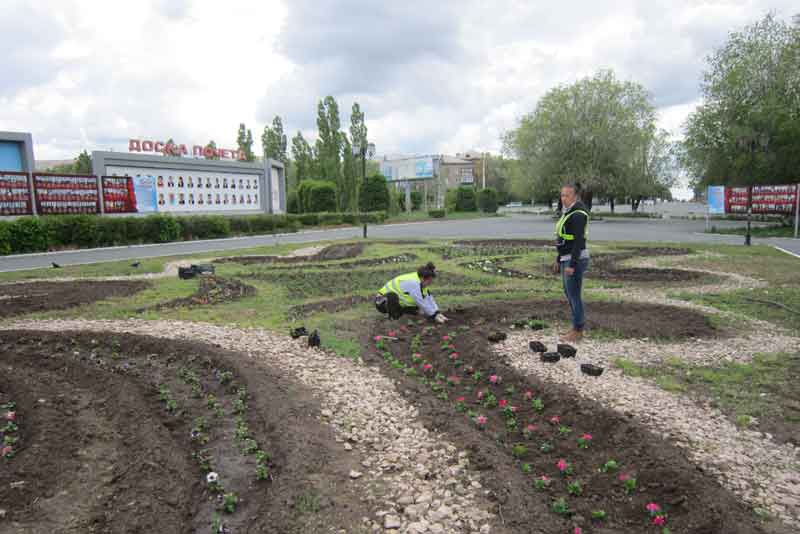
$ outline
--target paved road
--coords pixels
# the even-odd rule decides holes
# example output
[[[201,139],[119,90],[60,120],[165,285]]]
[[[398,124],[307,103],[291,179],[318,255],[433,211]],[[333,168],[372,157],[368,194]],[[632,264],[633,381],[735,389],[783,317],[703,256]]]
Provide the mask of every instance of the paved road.
[[[341,240],[361,237],[361,228],[349,227],[278,235],[253,236],[236,238],[82,250],[0,257],[0,272],[47,267],[54,261],[62,265],[75,265],[120,260],[132,260],[145,258],[217,252],[260,246],[290,243],[301,243],[326,240]],[[530,215],[514,215],[499,218],[464,220],[449,220],[377,226],[369,226],[369,237],[386,239],[409,238],[552,238],[553,222],[549,217]],[[703,234],[706,224],[702,221],[628,219],[593,221],[590,231],[591,241],[693,242],[698,243],[741,244],[743,237]],[[800,240],[786,239],[753,240],[755,244],[776,244],[800,256]],[[716,221],[717,227],[734,227],[743,224],[738,222]]]

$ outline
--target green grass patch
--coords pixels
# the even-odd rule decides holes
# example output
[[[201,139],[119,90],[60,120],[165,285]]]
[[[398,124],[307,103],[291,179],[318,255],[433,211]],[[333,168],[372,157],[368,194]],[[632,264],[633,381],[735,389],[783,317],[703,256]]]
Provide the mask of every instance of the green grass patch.
[[[675,297],[713,307],[723,311],[750,318],[768,321],[794,331],[800,331],[800,287],[783,286],[779,288],[767,288],[747,290],[740,290],[716,294],[698,294],[676,293]]]
[[[751,227],[751,236],[756,237],[782,237],[780,238],[794,237],[794,226],[775,225],[773,226],[765,226]],[[746,227],[724,228],[717,228],[713,225],[708,233],[746,236]]]

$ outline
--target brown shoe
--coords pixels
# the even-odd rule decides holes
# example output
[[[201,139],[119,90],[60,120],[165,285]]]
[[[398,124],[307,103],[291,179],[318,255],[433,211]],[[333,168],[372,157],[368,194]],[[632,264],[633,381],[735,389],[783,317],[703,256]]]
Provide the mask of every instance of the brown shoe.
[[[564,343],[575,343],[580,342],[583,336],[582,331],[578,331],[573,329],[566,334],[560,337],[560,341]]]

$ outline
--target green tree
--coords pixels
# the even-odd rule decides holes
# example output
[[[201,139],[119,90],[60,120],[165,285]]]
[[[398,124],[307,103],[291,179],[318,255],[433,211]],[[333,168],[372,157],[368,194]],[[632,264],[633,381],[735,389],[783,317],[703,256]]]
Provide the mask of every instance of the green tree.
[[[292,158],[294,162],[296,180],[298,185],[304,180],[317,177],[313,174],[314,156],[312,148],[299,130],[292,140]]]
[[[206,148],[210,148],[214,150],[215,151],[217,150],[217,146],[214,140],[210,140],[205,147]],[[220,159],[218,155],[214,151],[214,155],[207,159],[217,160]]]
[[[360,108],[359,104],[355,102],[352,107],[351,115],[350,136],[352,141],[352,145],[357,153],[357,158],[356,163],[358,166],[359,172],[363,173],[363,160],[368,144],[368,130],[365,121],[365,114]],[[361,177],[362,181],[366,177],[362,175]]]
[[[388,186],[385,177],[377,173],[369,175],[366,180],[361,183],[359,197],[359,206],[361,212],[378,211],[388,211],[390,203],[390,195]]]
[[[287,138],[284,132],[281,118],[277,116],[273,119],[272,126],[265,126],[262,136],[263,157],[281,161],[287,167],[289,163],[287,151]]]
[[[47,169],[47,172],[69,174],[82,174],[87,175],[92,173],[92,161],[91,157],[87,151],[84,150],[70,163],[54,166]]]
[[[358,179],[359,173],[357,170],[356,157],[353,153],[353,146],[350,142],[346,133],[341,132],[342,144],[342,180],[343,184],[341,192],[339,196],[340,210],[345,211],[357,211],[358,205],[358,183],[362,180]]]
[[[591,208],[593,194],[607,194],[611,191],[626,192],[626,187],[646,179],[642,174],[643,166],[635,161],[651,151],[651,145],[656,142],[656,113],[647,91],[638,83],[617,80],[612,71],[603,70],[591,77],[584,78],[571,85],[554,87],[540,99],[535,110],[522,118],[518,127],[507,133],[504,140],[506,152],[518,158],[522,166],[523,180],[528,181],[532,196],[539,200],[550,200],[557,198],[560,185],[567,180],[577,180],[584,186],[588,194],[584,198]]]
[[[727,42],[709,57],[701,85],[703,102],[687,119],[680,158],[696,185],[720,184],[741,185],[795,182],[800,164],[800,25],[791,25],[770,14],[757,22],[729,35]]]
[[[330,180],[336,184],[337,193],[341,194],[342,188],[341,160],[342,146],[342,139],[340,133],[340,122],[338,104],[332,96],[327,96],[324,100],[320,100],[318,104],[318,116],[317,120],[318,132],[318,138],[315,145],[316,149],[316,156],[323,179]]]
[[[240,123],[237,135],[237,146],[240,151],[244,152],[246,161],[255,161],[255,155],[252,149],[253,143],[253,139],[251,130],[246,128],[244,123]]]

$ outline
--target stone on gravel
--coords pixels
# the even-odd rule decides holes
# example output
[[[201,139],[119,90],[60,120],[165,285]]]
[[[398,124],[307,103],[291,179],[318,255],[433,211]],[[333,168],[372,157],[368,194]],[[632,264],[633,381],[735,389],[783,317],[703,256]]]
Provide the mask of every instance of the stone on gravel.
[[[351,470],[349,474],[349,477],[352,479],[358,479],[362,477],[364,475],[360,472],[355,470]]]

